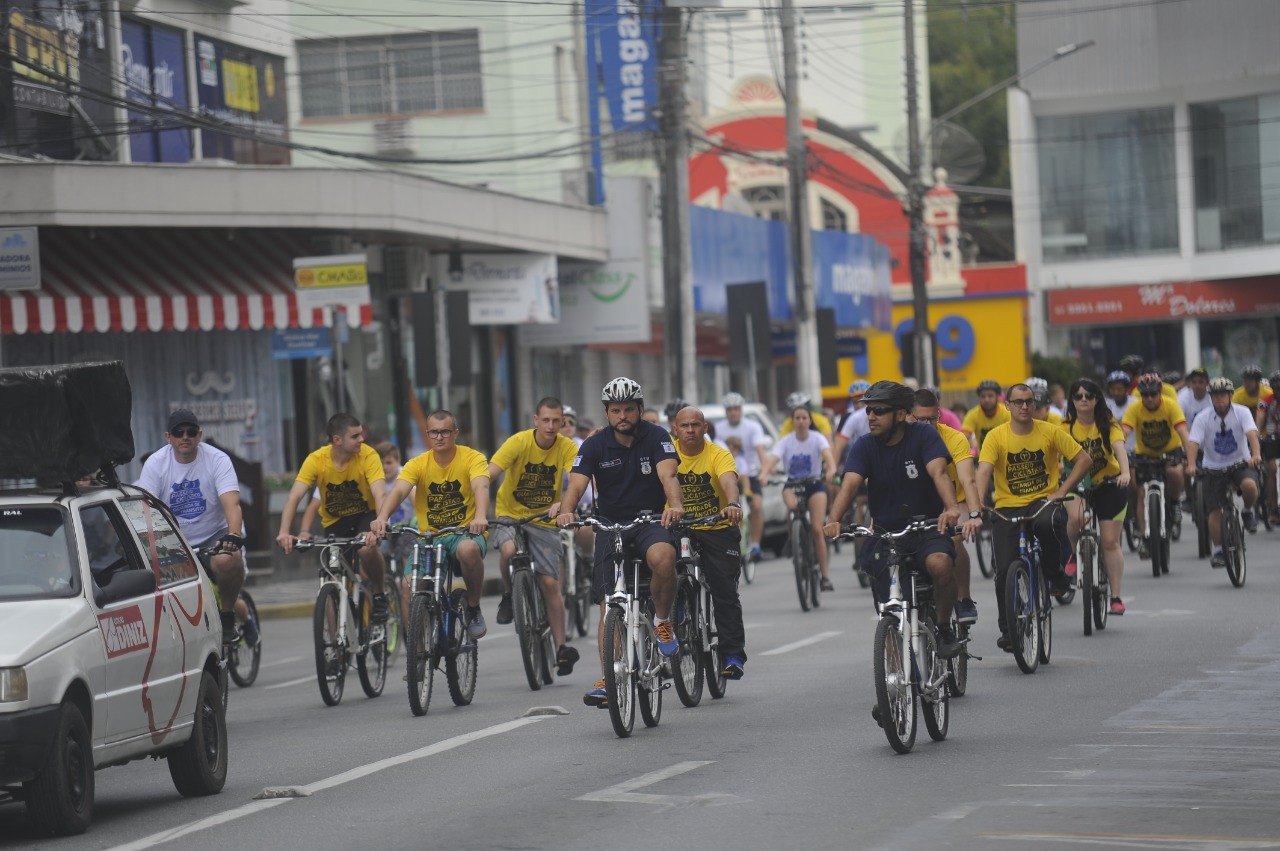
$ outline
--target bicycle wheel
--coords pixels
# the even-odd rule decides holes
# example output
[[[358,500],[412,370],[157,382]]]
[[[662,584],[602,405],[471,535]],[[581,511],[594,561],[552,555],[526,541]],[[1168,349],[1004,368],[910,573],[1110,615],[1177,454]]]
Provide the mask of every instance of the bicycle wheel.
[[[994,548],[992,533],[987,523],[979,531],[975,546],[979,568],[983,578],[991,578],[994,574],[995,567],[994,560]]]
[[[748,542],[741,550],[742,554],[741,561],[743,578],[748,585],[753,584],[756,574],[756,564],[757,560],[751,553],[749,539]]]
[[[1007,572],[1005,592],[1008,627],[1013,652],[1019,668],[1026,674],[1035,673],[1039,662],[1039,624],[1037,600],[1033,596],[1029,568],[1025,561],[1018,559],[1011,564]]]
[[[446,660],[446,677],[451,698],[456,706],[470,705],[475,693],[478,663],[478,644],[469,634],[467,628],[467,608],[465,592],[459,591],[449,615],[453,625],[449,632],[450,646]]]
[[[1128,513],[1123,523],[1123,531],[1127,549],[1132,553],[1138,551],[1139,546],[1139,542],[1141,538],[1137,525],[1134,506],[1131,499]]]
[[[574,611],[575,624],[579,637],[585,637],[588,633],[592,608],[592,577],[589,569],[590,565],[585,565],[579,560],[577,575]]]
[[[806,528],[805,547],[806,556],[809,567],[809,591],[811,606],[816,609],[820,606],[821,580],[821,572],[818,560],[816,556],[815,547],[810,530]]]
[[[936,690],[931,693],[927,689],[934,680],[937,668],[942,662],[937,655],[934,626],[930,618],[924,617],[922,625],[922,652],[918,664],[921,693],[920,697],[921,709],[926,729],[932,741],[941,741],[946,738],[949,727],[949,699],[947,678],[942,678]]]
[[[1170,517],[1167,524],[1168,530],[1168,539],[1174,542],[1180,541],[1182,532],[1182,520],[1181,511],[1175,508]]]
[[[1037,577],[1036,587],[1037,591],[1037,618],[1039,622],[1039,643],[1037,647],[1037,657],[1040,663],[1046,664],[1050,662],[1052,647],[1052,620],[1053,602],[1050,597],[1048,583],[1044,581],[1042,577]]]
[[[951,696],[958,697],[963,697],[967,690],[968,659],[969,661],[968,645],[964,643],[969,636],[969,624],[959,624],[953,615],[951,622],[951,626],[953,633],[962,644],[964,648],[960,654],[947,660],[948,673],[947,684]]]
[[[408,696],[411,712],[417,717],[427,713],[431,699],[434,673],[438,656],[436,651],[438,628],[435,606],[426,595],[415,594],[410,605],[409,626],[405,634],[405,652]]]
[[[248,611],[247,623],[252,623],[258,638],[257,643],[251,646],[242,637],[231,647],[227,662],[229,677],[240,687],[248,687],[255,681],[259,671],[261,650],[261,634],[256,605],[247,591],[242,589],[239,596],[244,602]]]
[[[1204,495],[1203,480],[1198,477],[1192,492],[1193,519],[1197,528],[1198,557],[1202,559],[1209,557],[1212,550],[1210,534],[1207,521],[1207,514],[1204,503]]]
[[[1109,578],[1101,558],[1095,559],[1094,574],[1096,581],[1095,596],[1091,606],[1093,613],[1094,626],[1099,630],[1105,629],[1110,611],[1110,593]]]
[[[339,642],[337,633],[340,613],[340,599],[338,589],[332,584],[325,584],[321,588],[316,601],[313,617],[313,630],[315,649],[315,663],[321,697],[328,706],[335,706],[341,701],[348,663],[347,648]]]
[[[1081,534],[1077,543],[1077,562],[1078,580],[1082,598],[1084,636],[1092,636],[1097,590],[1095,571],[1096,546],[1090,534]]]
[[[624,611],[618,608],[610,608],[604,621],[604,646],[607,663],[604,672],[607,706],[611,722],[617,736],[625,738],[630,736],[634,727],[636,698],[636,677],[628,662],[628,644],[630,637]]]
[[[691,577],[682,577],[677,590],[676,607],[677,620],[675,631],[681,646],[675,661],[674,686],[681,703],[687,707],[696,706],[701,700],[704,681],[701,623],[703,616],[701,609],[698,583]]]
[[[637,675],[637,694],[641,718],[646,727],[656,727],[660,722],[662,711],[662,694],[664,690],[664,678],[662,672],[664,668],[660,666],[648,676]],[[642,636],[642,641],[648,641],[647,657],[650,661],[660,659],[660,652],[655,638]]]
[[[721,651],[714,616],[714,602],[709,593],[700,595],[703,601],[701,617],[702,623],[699,629],[701,634],[699,639],[703,648],[703,666],[708,691],[713,699],[721,699],[726,693],[728,680],[725,674],[726,659]]]
[[[393,658],[399,648],[405,624],[405,614],[401,610],[402,579],[397,575],[389,570],[386,577],[386,591],[389,607],[388,617],[385,627],[385,638],[386,652],[389,658]]]
[[[1244,586],[1246,569],[1244,537],[1241,533],[1241,524],[1239,515],[1234,505],[1222,510],[1222,538],[1227,572],[1232,585],[1238,588]]]
[[[881,618],[877,626],[873,646],[875,683],[879,720],[889,744],[897,753],[906,754],[913,747],[916,731],[916,693],[903,653],[903,644],[898,620],[890,615]]]
[[[796,585],[802,611],[808,612],[810,608],[809,596],[810,572],[808,566],[805,562],[805,548],[803,542],[803,537],[808,535],[808,531],[800,518],[794,516],[790,522],[790,546]]]
[[[1160,545],[1162,537],[1157,530],[1157,525],[1160,521],[1161,514],[1159,495],[1153,492],[1146,496],[1147,545],[1154,577],[1158,578],[1162,572],[1167,572],[1167,568],[1162,571],[1161,558],[1163,551]]]
[[[359,649],[356,656],[357,670],[362,687],[368,697],[379,697],[385,685],[389,656],[386,645],[386,625],[372,623],[372,604],[370,595],[366,594],[362,598],[361,605],[358,611],[353,608],[352,615],[357,625],[358,645]]]
[[[542,645],[536,622],[536,602],[532,596],[538,593],[531,568],[527,562],[517,562],[513,560],[511,576],[514,619],[524,671],[530,688],[535,691],[541,689]]]

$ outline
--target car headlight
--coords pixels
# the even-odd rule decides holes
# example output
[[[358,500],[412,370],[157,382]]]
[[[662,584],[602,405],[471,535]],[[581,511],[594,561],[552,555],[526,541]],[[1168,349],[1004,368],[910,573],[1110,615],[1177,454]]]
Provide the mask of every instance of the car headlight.
[[[28,683],[25,668],[19,667],[15,668],[0,668],[0,703],[7,702],[19,702],[28,700]]]

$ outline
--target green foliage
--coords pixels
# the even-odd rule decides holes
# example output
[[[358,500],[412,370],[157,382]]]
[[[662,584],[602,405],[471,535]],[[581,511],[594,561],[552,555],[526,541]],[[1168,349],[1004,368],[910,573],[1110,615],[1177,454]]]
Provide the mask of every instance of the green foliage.
[[[931,111],[935,117],[1003,80],[1017,74],[1016,31],[1013,3],[958,3],[953,0],[927,0]],[[1005,93],[1001,91],[965,110],[951,120],[974,135],[983,146],[987,162],[985,170],[972,183],[976,185],[1010,188],[1008,131]]]
[[[1032,374],[1046,379],[1051,385],[1055,383],[1060,384],[1064,389],[1069,388],[1071,383],[1085,374],[1079,359],[1065,356],[1049,356],[1036,352],[1031,355]]]

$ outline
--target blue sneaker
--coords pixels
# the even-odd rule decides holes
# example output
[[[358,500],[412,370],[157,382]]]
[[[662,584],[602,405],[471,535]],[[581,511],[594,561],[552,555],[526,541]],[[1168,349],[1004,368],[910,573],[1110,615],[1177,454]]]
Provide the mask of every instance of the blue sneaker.
[[[751,547],[749,556],[752,561],[760,562],[763,558],[763,554],[761,546],[757,544],[753,544]]]
[[[679,643],[672,628],[670,621],[665,621],[655,625],[655,633],[660,653],[666,657],[671,657],[677,654],[679,650]]]
[[[597,681],[595,687],[584,695],[583,701],[585,705],[598,708],[607,708],[607,703],[606,684],[604,678]]]
[[[739,680],[743,678],[744,672],[745,660],[737,656],[729,656],[724,667],[723,675],[726,679],[733,680]]]
[[[953,609],[956,619],[959,624],[974,624],[977,620],[977,610],[976,603],[971,600],[957,600],[954,604]]]
[[[254,647],[259,643],[260,635],[257,623],[255,619],[250,616],[241,626],[241,631],[245,644],[250,647]]]

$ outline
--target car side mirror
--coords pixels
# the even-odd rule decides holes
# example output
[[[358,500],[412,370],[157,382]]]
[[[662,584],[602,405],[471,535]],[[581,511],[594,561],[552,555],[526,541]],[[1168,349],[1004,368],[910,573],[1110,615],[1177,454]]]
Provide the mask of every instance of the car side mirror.
[[[100,607],[120,600],[152,594],[156,589],[156,576],[150,569],[120,571],[112,575],[109,582],[95,592],[95,601]]]

